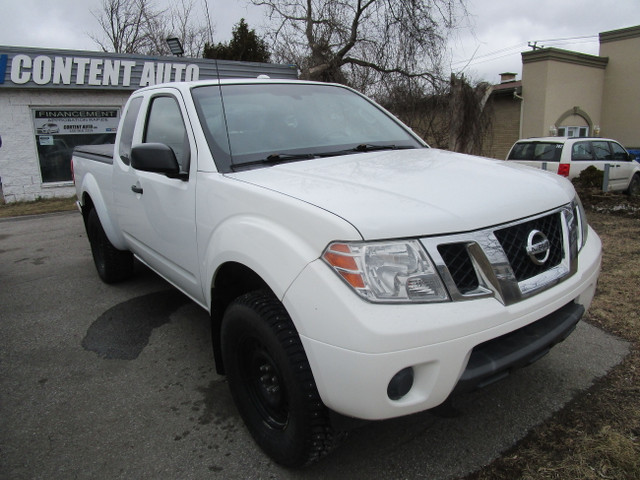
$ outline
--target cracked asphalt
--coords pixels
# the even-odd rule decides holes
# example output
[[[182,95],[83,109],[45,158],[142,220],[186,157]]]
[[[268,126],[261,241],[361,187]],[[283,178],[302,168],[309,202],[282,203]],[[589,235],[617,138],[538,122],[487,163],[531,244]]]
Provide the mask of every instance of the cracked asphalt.
[[[140,264],[133,279],[114,286],[104,285],[96,275],[80,214],[73,212],[0,221],[0,479],[102,479],[125,478],[154,479],[251,478],[314,479],[427,478],[432,480],[460,478],[496,458],[623,359],[629,348],[628,344],[583,322],[567,340],[537,363],[488,388],[455,398],[452,407],[382,422],[369,423],[351,432],[340,448],[319,463],[301,471],[287,470],[273,463],[254,444],[238,416],[223,378],[215,373],[207,313]]]

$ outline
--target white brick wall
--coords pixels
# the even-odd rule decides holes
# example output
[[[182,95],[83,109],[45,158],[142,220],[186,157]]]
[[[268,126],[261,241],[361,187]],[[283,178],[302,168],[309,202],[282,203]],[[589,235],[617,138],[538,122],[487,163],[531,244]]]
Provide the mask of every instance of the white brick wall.
[[[1,88],[0,93],[0,135],[2,142],[0,149],[0,177],[2,186],[1,191],[6,202],[33,200],[38,198],[67,197],[73,196],[75,191],[71,182],[42,183],[36,144],[36,135],[33,124],[31,108],[44,106],[59,107],[84,107],[89,106],[118,107],[122,109],[131,92],[90,91],[37,89],[21,89]]]

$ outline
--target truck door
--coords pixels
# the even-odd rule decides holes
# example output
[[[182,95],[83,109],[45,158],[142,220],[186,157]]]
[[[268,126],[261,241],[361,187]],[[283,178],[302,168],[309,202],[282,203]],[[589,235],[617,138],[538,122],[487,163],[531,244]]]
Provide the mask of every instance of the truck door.
[[[120,151],[114,160],[114,202],[117,207],[120,226],[134,253],[163,276],[198,301],[202,300],[203,294],[200,284],[197,256],[195,210],[195,179],[197,167],[197,154],[195,142],[183,100],[176,89],[159,89],[144,101],[141,108],[133,143],[161,143],[169,146],[173,150],[180,165],[181,178],[169,178],[166,174],[135,170]]]

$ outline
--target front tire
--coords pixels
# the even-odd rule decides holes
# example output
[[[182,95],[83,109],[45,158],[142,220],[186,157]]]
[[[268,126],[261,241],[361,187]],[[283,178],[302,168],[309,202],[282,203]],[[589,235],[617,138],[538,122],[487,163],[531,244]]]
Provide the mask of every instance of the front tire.
[[[640,196],[640,174],[636,173],[632,178],[626,193],[631,196]]]
[[[96,211],[93,207],[88,214],[86,227],[94,261],[99,277],[106,283],[114,283],[125,280],[131,277],[133,273],[133,255],[128,251],[117,250],[111,243],[105,233]]]
[[[221,331],[223,359],[231,392],[237,407],[247,427],[257,444],[277,463],[290,467],[299,467],[319,459],[331,450],[335,443],[335,437],[329,421],[329,412],[320,399],[308,361],[298,334],[288,314],[282,305],[271,293],[258,291],[241,296],[232,303],[225,312]]]

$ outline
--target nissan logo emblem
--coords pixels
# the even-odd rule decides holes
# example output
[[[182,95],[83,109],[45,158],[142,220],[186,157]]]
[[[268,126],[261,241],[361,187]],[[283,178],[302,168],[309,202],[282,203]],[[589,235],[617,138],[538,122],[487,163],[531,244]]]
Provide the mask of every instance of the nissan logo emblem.
[[[526,250],[527,254],[533,263],[537,265],[543,265],[548,260],[550,253],[550,243],[546,235],[540,231],[534,229],[529,233],[527,241]]]

